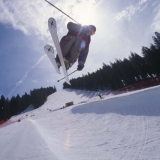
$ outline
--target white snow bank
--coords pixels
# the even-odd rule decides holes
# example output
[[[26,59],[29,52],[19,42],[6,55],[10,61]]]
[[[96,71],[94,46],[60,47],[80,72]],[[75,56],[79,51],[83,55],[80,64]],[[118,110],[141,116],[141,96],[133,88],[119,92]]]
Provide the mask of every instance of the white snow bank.
[[[68,160],[76,159],[77,160],[152,160],[159,160],[160,158],[160,109],[160,87],[154,87],[152,88],[116,96],[112,95],[107,96],[103,95],[105,99],[101,101],[96,92],[91,92],[71,90],[63,90],[55,93],[49,96],[46,103],[41,107],[33,111],[27,113],[28,115],[23,114],[13,118],[11,121],[20,118],[21,122],[14,123],[6,127],[0,129],[0,151],[1,159],[8,160]],[[60,109],[65,103],[70,101],[74,101],[74,105],[64,109]]]
[[[8,127],[6,127],[2,129],[0,129],[0,142],[1,146],[0,151],[0,159],[3,160],[46,160],[44,159],[51,160],[57,160],[57,159],[53,153],[50,150],[46,144],[43,138],[40,134],[39,131],[31,121],[27,120],[25,120],[23,121],[18,123],[14,123],[14,126],[13,124]]]
[[[160,116],[160,88],[154,87],[155,88],[138,91],[137,91],[127,94],[120,95],[113,98],[110,98],[106,100],[100,101],[98,101],[90,103],[75,107],[72,110],[73,113],[82,113],[80,114],[87,113],[94,113],[99,114],[114,113],[124,115],[146,116]]]

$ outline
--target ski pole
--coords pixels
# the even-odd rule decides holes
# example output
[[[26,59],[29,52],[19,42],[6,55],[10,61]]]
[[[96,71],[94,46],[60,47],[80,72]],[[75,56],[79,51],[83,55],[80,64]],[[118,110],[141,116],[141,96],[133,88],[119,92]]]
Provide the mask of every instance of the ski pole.
[[[52,6],[54,7],[61,12],[74,21],[78,24],[81,24],[79,23],[71,17],[65,13],[61,10],[51,3],[49,1],[45,0],[47,2]]]
[[[74,71],[69,74],[68,75],[68,76],[72,74],[78,70],[76,70]],[[66,78],[64,77],[61,79],[56,81],[58,82]]]

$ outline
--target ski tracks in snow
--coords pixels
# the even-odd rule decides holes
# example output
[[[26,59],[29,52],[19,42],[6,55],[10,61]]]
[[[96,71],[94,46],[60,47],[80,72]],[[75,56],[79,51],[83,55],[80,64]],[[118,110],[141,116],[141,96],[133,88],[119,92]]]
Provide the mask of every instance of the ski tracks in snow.
[[[117,133],[117,140],[111,144],[110,143],[111,147],[109,150],[106,150],[109,155],[108,160],[111,159],[124,160],[128,159],[133,160],[138,160],[143,159],[143,152],[146,146],[147,141],[147,137],[148,127],[147,117],[143,116],[126,116],[118,120],[116,123],[120,124],[118,128],[118,124],[116,128],[114,128]],[[118,136],[118,134],[120,134],[119,137]],[[127,123],[127,124],[125,123],[126,121]],[[124,131],[125,129],[126,131],[126,132]]]
[[[117,126],[117,133],[121,134],[121,129],[122,131],[122,135],[120,135],[118,139],[113,143],[110,150],[107,150],[108,154],[109,152],[111,156],[108,158],[110,159],[114,158],[113,157],[118,160],[124,160],[128,159],[133,160],[138,160],[143,159],[143,152],[146,146],[147,142],[147,138],[148,126],[147,117],[143,116],[127,116],[117,123],[121,124],[120,125],[120,130]],[[128,124],[125,123],[125,121],[128,123]],[[126,132],[124,131],[125,129],[126,131]],[[125,126],[127,125],[127,127]],[[116,157],[118,158],[115,158]]]
[[[146,145],[147,134],[148,126],[147,122],[146,117],[134,117],[135,121],[133,125],[133,129],[134,128],[132,131],[129,143],[124,145],[126,146],[126,150],[125,148],[122,153],[119,157],[118,160],[128,159],[132,160],[136,160],[140,159],[143,155],[143,151]]]

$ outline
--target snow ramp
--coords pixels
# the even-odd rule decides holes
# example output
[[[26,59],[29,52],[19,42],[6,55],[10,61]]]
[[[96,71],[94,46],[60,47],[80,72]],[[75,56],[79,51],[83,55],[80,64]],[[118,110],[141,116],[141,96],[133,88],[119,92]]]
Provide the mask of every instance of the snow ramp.
[[[113,95],[108,97],[103,95],[106,98],[101,101],[96,92],[89,92],[77,90],[65,90],[59,91],[49,96],[45,104],[38,109],[27,113],[28,117],[19,123],[15,123],[7,127],[0,129],[0,143],[6,148],[0,148],[0,155],[2,155],[3,159],[10,160],[10,159],[15,160],[23,159],[28,160],[34,160],[49,159],[68,160],[74,159],[79,160],[141,160],[143,159],[148,160],[152,159],[159,160],[160,156],[159,152],[160,148],[160,102],[160,86],[147,89],[115,96]],[[68,101],[73,101],[74,105],[61,110],[61,107]],[[12,158],[6,156],[11,152]],[[33,113],[36,116],[30,117]],[[16,143],[19,147],[14,147]],[[22,147],[22,152],[17,152],[21,149]],[[26,136],[22,136],[23,133]],[[17,134],[19,136],[15,138]],[[4,141],[2,137],[5,137]]]
[[[0,142],[1,146],[0,151],[0,159],[5,160],[52,160],[58,160],[57,158],[47,145],[45,141],[42,136],[40,131],[31,120],[26,119],[19,123],[18,122],[3,128],[4,129],[0,129]]]
[[[90,92],[70,90],[64,90],[49,96],[47,102],[44,104],[43,109],[49,107],[52,109],[46,116],[36,120],[37,124],[43,127],[45,134],[49,137],[48,145],[52,148],[56,149],[55,154],[59,159],[66,160],[75,159],[79,160],[83,159],[90,160],[128,160],[128,159],[132,160],[145,159],[147,160],[160,158],[159,152],[160,148],[159,144],[160,142],[160,134],[159,136],[160,127],[159,123],[160,119],[160,101],[159,97],[160,93],[160,86],[147,89],[128,93],[116,96],[113,95],[108,97],[104,95],[105,99],[101,101],[95,92]],[[64,109],[57,109],[70,100],[73,100],[75,105],[69,107]]]

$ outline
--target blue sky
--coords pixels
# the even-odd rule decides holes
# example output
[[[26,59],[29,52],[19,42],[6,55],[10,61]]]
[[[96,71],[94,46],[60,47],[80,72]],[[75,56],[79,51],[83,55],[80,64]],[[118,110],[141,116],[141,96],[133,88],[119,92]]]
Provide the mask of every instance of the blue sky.
[[[0,69],[1,67],[0,74],[1,79],[0,82],[0,95],[4,95],[10,97],[14,95],[28,93],[35,88],[52,86],[56,86],[57,89],[62,89],[62,85],[64,81],[58,83],[57,80],[62,78],[64,75],[57,75],[51,63],[45,54],[43,48],[46,43],[54,46],[49,33],[47,24],[48,18],[53,17],[57,20],[59,40],[60,38],[67,33],[66,24],[71,20],[54,8],[49,5],[43,0],[13,0],[0,0]],[[49,0],[55,5],[82,24],[94,24],[97,28],[97,33],[93,36],[88,57],[85,66],[83,70],[72,75],[71,78],[75,78],[91,72],[95,71],[101,67],[103,62],[109,64],[117,59],[122,59],[129,56],[131,51],[141,55],[141,47],[145,46],[149,47],[152,42],[152,37],[155,31],[160,32],[160,0],[78,0],[72,0],[68,1],[64,0]],[[77,66],[76,62],[73,67],[68,71],[70,72],[74,71]]]

